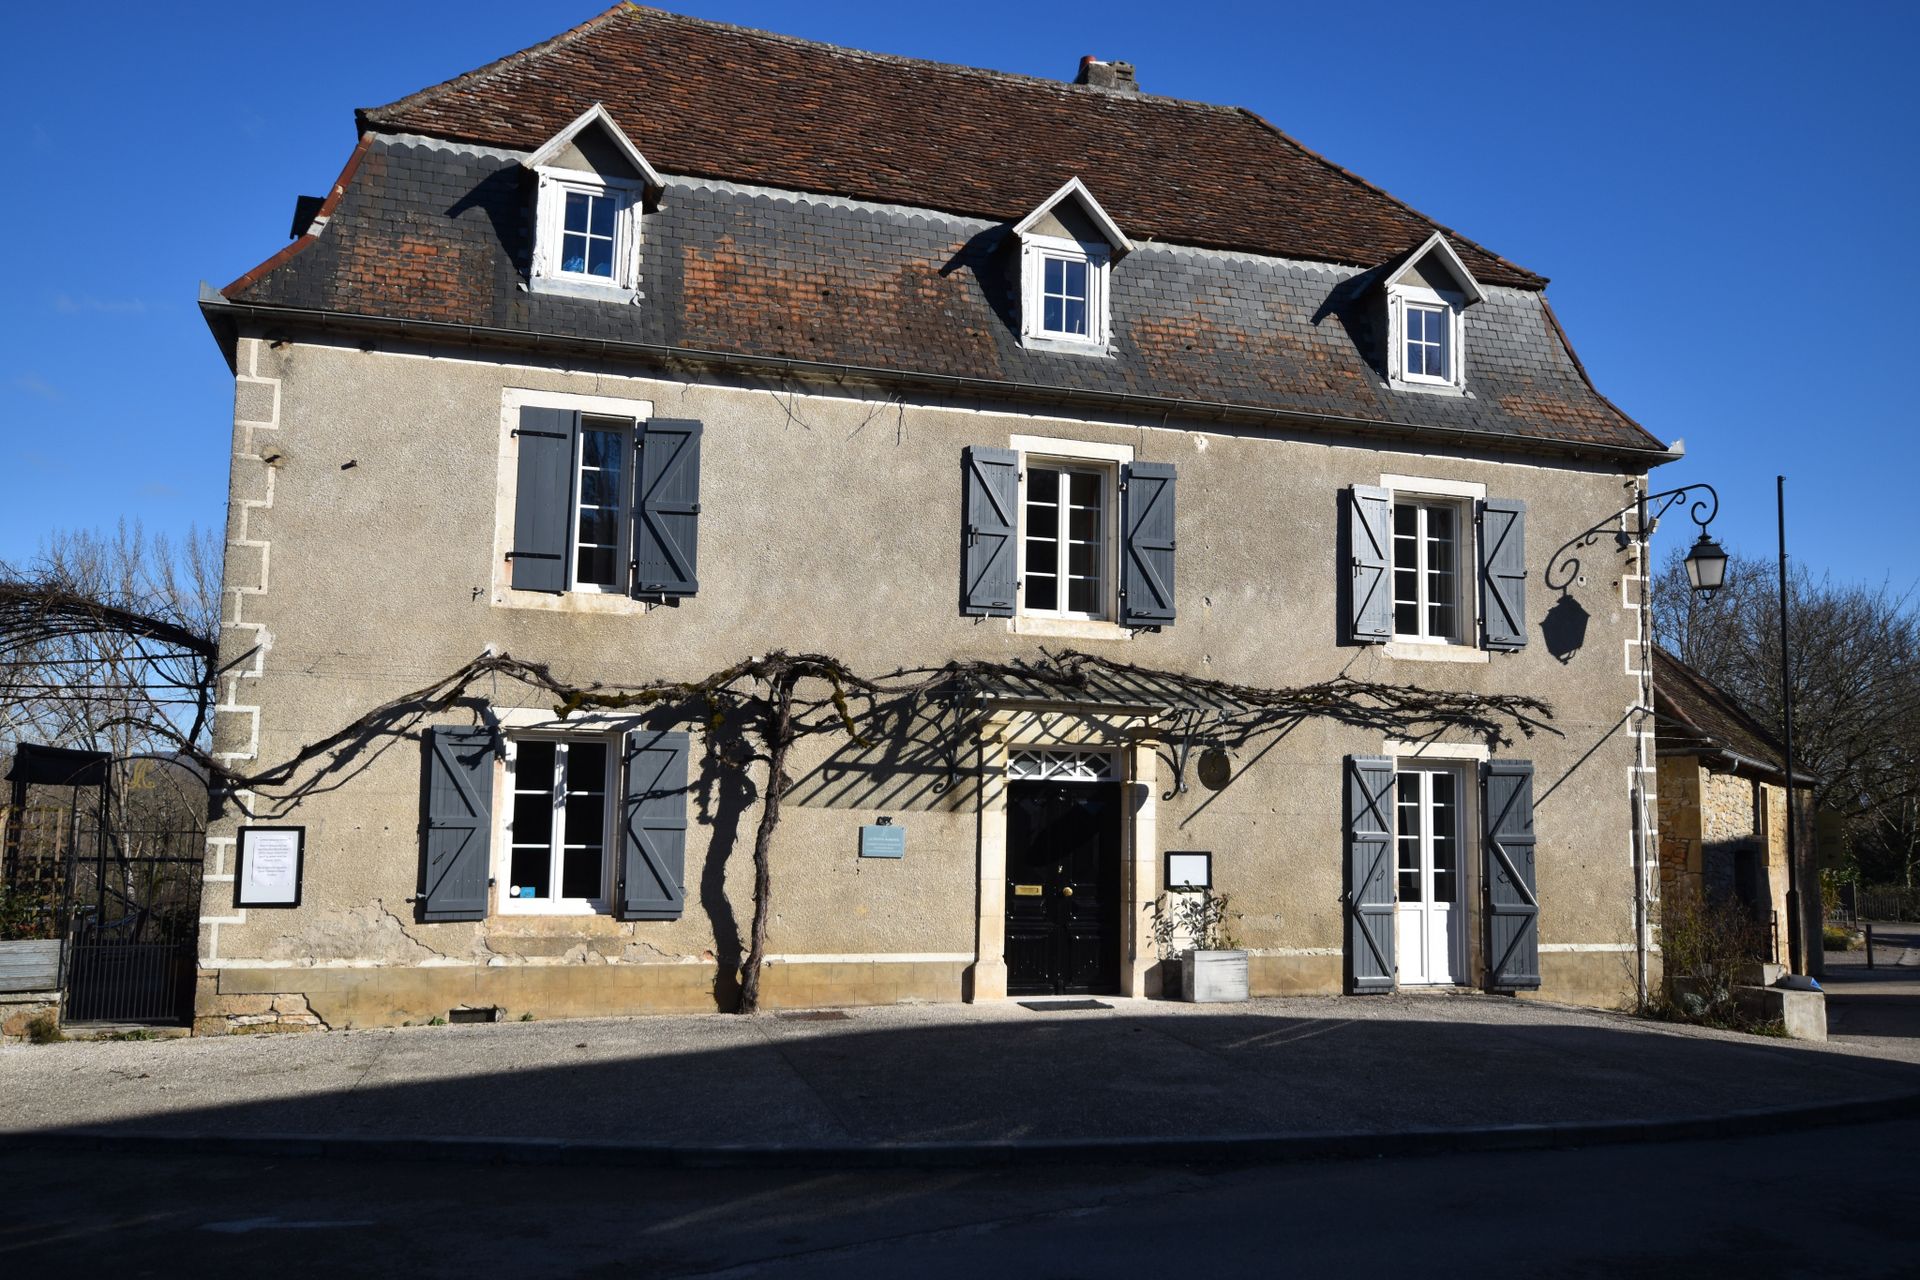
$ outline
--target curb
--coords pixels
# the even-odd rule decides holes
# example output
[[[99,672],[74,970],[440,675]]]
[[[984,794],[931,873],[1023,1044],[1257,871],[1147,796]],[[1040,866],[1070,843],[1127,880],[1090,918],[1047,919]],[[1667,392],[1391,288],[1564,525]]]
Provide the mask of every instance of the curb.
[[[1385,1133],[1354,1131],[1171,1138],[1142,1137],[988,1142],[785,1145],[701,1145],[495,1137],[273,1134],[240,1135],[185,1131],[79,1129],[0,1134],[0,1157],[18,1151],[156,1156],[183,1154],[667,1169],[786,1168],[864,1170],[907,1168],[1036,1167],[1076,1164],[1192,1164],[1243,1165],[1502,1151],[1547,1150],[1636,1143],[1749,1137],[1920,1115],[1920,1091],[1822,1104],[1655,1120],[1428,1128]]]

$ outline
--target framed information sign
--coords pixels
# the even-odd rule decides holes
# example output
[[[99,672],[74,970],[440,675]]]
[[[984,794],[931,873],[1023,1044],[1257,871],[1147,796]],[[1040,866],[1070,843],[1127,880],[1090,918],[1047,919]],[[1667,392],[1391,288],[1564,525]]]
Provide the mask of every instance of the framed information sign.
[[[1166,888],[1173,892],[1192,892],[1211,889],[1211,851],[1167,851],[1166,856]]]
[[[296,907],[300,905],[303,878],[304,826],[250,826],[239,829],[235,883],[235,907]]]

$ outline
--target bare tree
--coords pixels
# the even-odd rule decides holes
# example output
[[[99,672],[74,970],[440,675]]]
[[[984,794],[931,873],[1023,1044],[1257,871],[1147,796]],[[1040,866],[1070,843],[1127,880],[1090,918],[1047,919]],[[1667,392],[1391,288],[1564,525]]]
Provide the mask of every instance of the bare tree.
[[[1891,871],[1910,884],[1920,855],[1920,618],[1912,592],[1816,580],[1803,570],[1789,572],[1788,589],[1797,765],[1815,778],[1815,803],[1845,816],[1864,878],[1888,878]],[[1783,705],[1779,641],[1778,566],[1769,560],[1735,554],[1727,569],[1727,585],[1710,600],[1691,591],[1679,550],[1665,561],[1652,587],[1655,638],[1668,650],[1725,689],[1753,715],[1780,732]]]

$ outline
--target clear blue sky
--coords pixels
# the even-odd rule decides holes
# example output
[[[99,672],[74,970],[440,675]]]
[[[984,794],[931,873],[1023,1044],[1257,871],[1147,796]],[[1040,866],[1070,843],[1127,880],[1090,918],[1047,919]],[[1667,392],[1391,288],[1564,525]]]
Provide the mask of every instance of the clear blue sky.
[[[1655,473],[1661,485],[1712,480],[1726,501],[1717,530],[1737,550],[1771,553],[1773,474],[1788,473],[1795,554],[1817,572],[1905,586],[1920,578],[1920,528],[1895,482],[1920,465],[1914,428],[1920,187],[1911,128],[1920,106],[1912,64],[1920,6],[1904,3],[1468,3],[1435,22],[1432,5],[1109,2],[1093,8],[982,1],[968,6],[684,0],[682,11],[875,50],[1065,78],[1083,53],[1134,60],[1149,91],[1246,106],[1441,221],[1554,280],[1549,295],[1600,388],[1663,439],[1686,438],[1688,460]],[[594,2],[393,2],[375,6],[26,4],[5,6],[0,46],[13,52],[0,90],[13,156],[0,179],[0,238],[15,254],[0,321],[0,560],[29,556],[47,529],[139,518],[153,531],[222,524],[232,384],[194,305],[198,281],[227,282],[283,245],[296,194],[324,192],[353,146],[352,108],[386,102],[554,34],[598,11]]]

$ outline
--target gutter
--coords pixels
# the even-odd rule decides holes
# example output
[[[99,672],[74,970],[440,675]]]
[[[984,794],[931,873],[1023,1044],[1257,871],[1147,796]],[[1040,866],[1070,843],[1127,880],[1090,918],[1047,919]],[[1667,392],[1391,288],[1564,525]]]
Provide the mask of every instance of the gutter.
[[[232,347],[240,321],[261,325],[304,324],[322,331],[391,335],[488,347],[513,347],[596,355],[610,359],[777,372],[783,376],[841,381],[851,378],[886,385],[904,385],[962,395],[1018,398],[1060,405],[1093,407],[1144,416],[1208,417],[1252,425],[1309,427],[1424,442],[1443,440],[1506,452],[1544,453],[1611,459],[1636,472],[1673,460],[1672,450],[1572,442],[1293,410],[1282,410],[1229,402],[1086,390],[1070,387],[786,357],[763,356],[615,339],[591,338],[444,321],[393,318],[352,313],[237,302],[203,284],[199,301],[203,315],[232,362]]]

